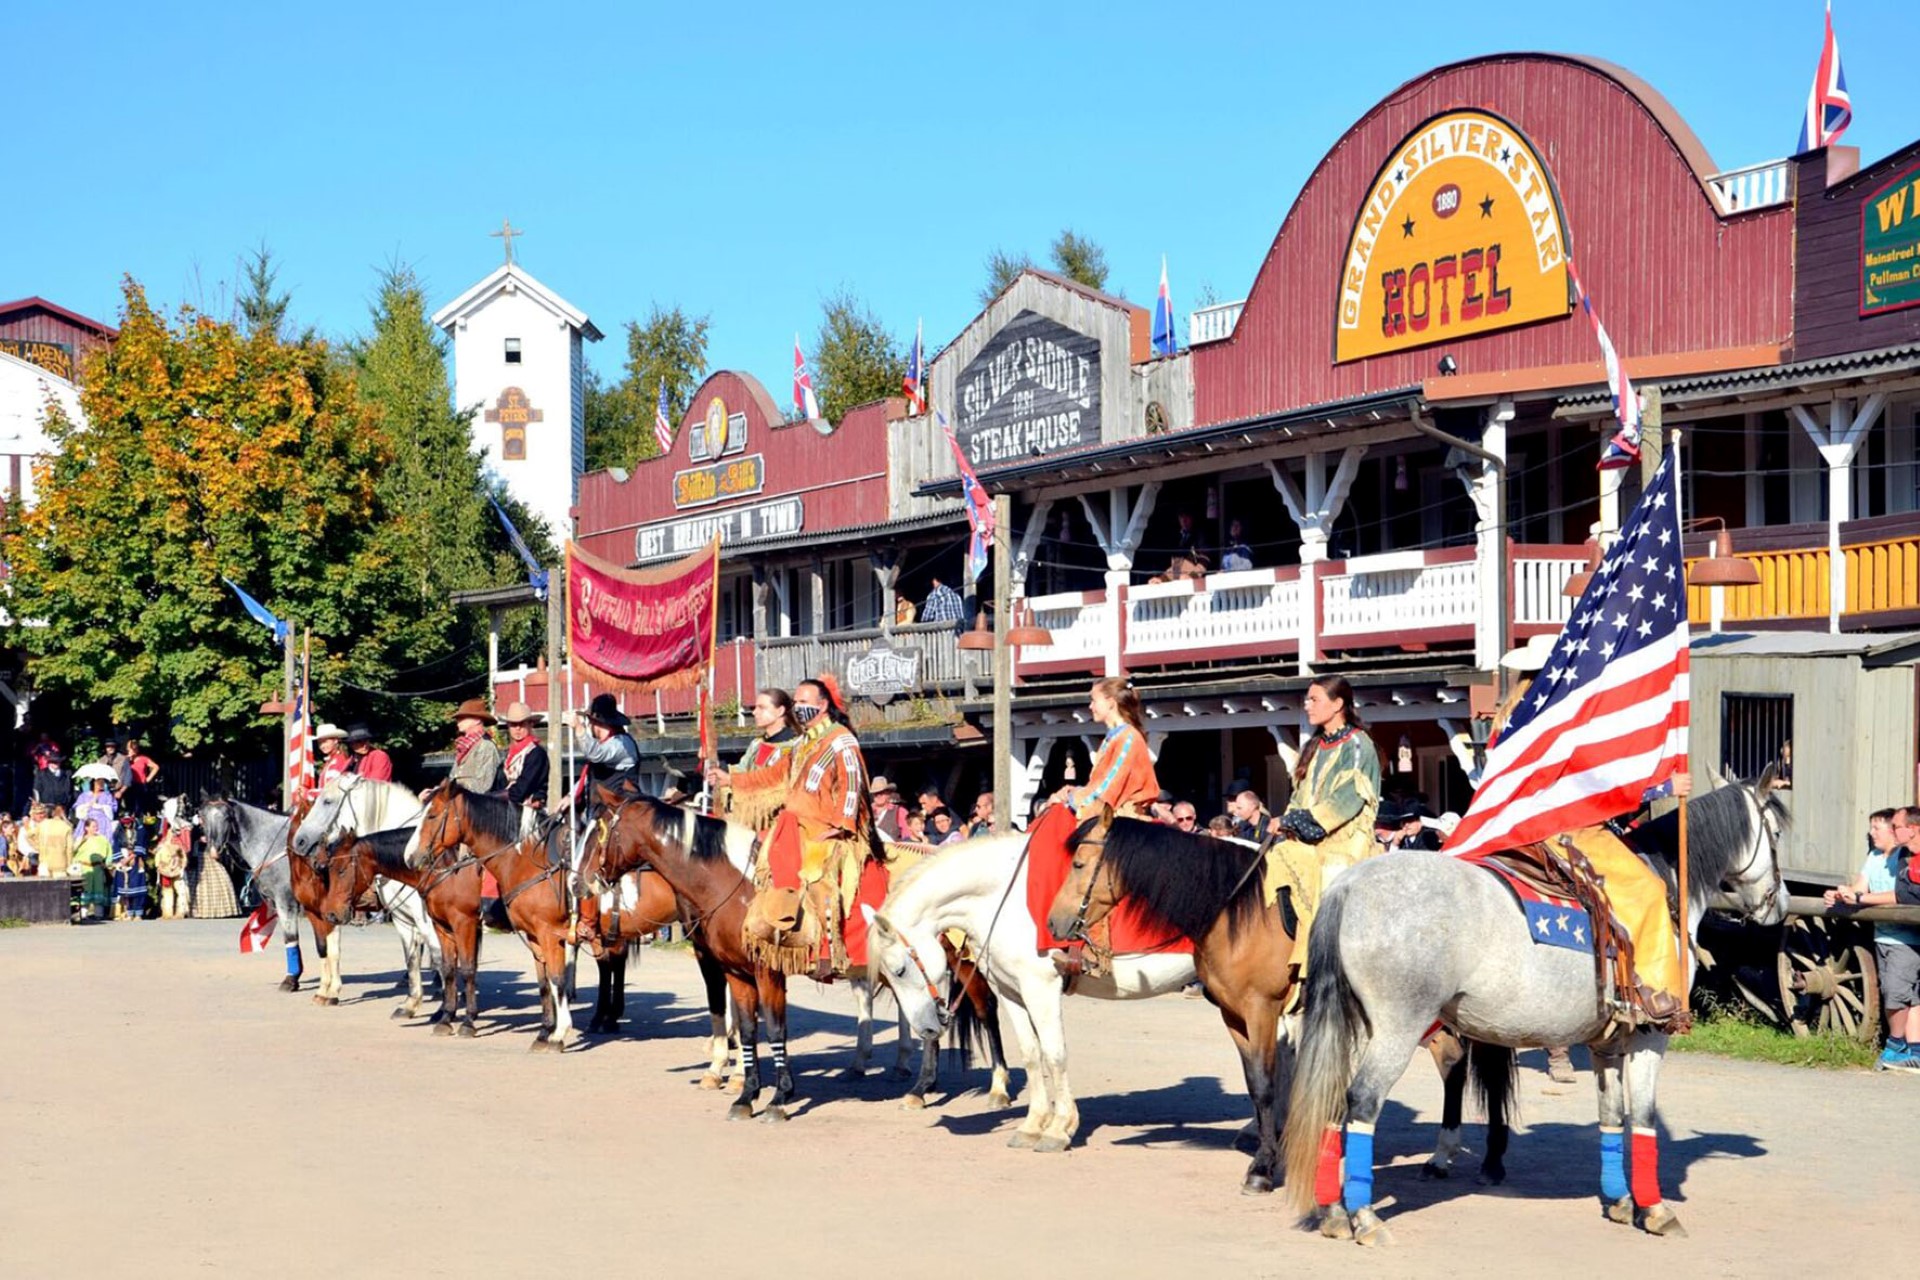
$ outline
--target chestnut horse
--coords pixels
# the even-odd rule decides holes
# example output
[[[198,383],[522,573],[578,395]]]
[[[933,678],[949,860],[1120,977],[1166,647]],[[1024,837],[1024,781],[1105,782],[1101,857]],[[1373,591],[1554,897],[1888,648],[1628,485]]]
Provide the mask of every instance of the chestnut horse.
[[[405,857],[418,828],[405,827],[361,836],[346,830],[336,833],[332,843],[315,852],[315,867],[327,880],[321,914],[336,928],[350,920],[357,900],[379,880],[387,880],[418,896],[439,940],[439,969],[442,1003],[431,1022],[436,1035],[459,1035],[476,1036],[477,974],[480,940],[480,864],[455,852],[416,869]],[[395,1019],[416,1017],[420,1005],[417,997],[394,1011]],[[466,998],[465,1021],[460,1020],[460,988],[464,983]]]

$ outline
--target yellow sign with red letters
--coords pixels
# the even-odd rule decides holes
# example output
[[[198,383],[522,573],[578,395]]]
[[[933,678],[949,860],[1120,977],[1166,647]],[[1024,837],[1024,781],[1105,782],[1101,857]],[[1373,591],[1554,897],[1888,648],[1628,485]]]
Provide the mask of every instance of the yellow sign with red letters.
[[[1377,175],[1356,218],[1342,262],[1334,347],[1334,363],[1393,353],[1568,314],[1572,304],[1566,267],[1568,248],[1564,216],[1550,172],[1525,137],[1503,119],[1481,110],[1454,110],[1423,123],[1390,156]]]

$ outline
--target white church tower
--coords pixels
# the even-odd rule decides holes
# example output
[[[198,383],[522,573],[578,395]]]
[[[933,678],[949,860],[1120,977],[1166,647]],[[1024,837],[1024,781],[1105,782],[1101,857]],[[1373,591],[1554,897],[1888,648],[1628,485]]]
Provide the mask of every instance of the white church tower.
[[[503,223],[506,262],[435,314],[432,323],[451,334],[455,366],[455,403],[462,408],[478,406],[471,428],[489,469],[504,481],[510,493],[546,520],[557,544],[574,533],[571,511],[585,462],[583,342],[604,337],[588,317],[535,279],[513,260],[512,238],[521,233]]]

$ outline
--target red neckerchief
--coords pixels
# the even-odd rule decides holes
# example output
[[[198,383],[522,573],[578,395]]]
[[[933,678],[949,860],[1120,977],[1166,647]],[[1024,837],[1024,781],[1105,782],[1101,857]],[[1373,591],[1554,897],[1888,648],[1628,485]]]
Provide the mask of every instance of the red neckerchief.
[[[464,761],[465,757],[482,738],[486,736],[485,728],[481,728],[468,734],[461,735],[457,740],[455,746],[456,762]]]
[[[537,740],[532,734],[520,741],[510,741],[506,756],[507,761],[512,761],[537,745]]]

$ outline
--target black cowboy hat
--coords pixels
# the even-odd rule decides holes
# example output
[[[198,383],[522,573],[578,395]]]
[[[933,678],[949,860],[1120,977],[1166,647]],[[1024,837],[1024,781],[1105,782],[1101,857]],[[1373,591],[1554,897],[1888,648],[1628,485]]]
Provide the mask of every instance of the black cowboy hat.
[[[362,743],[372,743],[374,738],[369,729],[363,724],[356,724],[349,727],[345,740],[350,745],[356,745]]]
[[[615,730],[624,730],[630,723],[629,717],[620,710],[617,702],[613,695],[608,693],[600,693],[593,698],[589,705],[587,717],[591,722],[600,724]]]

